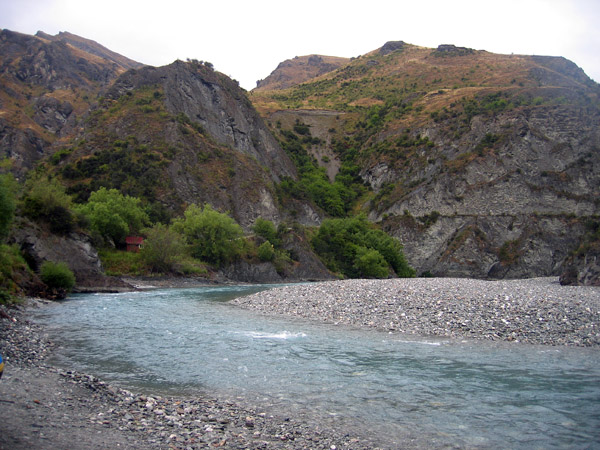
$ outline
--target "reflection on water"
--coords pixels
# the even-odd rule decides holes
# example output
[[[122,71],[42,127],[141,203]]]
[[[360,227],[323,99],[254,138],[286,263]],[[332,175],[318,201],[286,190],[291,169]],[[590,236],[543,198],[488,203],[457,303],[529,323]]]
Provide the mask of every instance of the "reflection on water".
[[[600,361],[597,350],[516,345],[434,339],[426,339],[262,317],[228,304],[225,300],[256,291],[264,287],[230,286],[113,294],[79,295],[65,302],[42,309],[36,319],[45,324],[62,347],[55,357],[57,363],[91,373],[116,384],[139,390],[186,393],[204,390],[242,396],[251,401],[266,401],[309,414],[360,422],[363,426],[384,430],[391,435],[408,430],[417,434],[436,436],[437,443],[479,447],[548,448],[600,446]]]

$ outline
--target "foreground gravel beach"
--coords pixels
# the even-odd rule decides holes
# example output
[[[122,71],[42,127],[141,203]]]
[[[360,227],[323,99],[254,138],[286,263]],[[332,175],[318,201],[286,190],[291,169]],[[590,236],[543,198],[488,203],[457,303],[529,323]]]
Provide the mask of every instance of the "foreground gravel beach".
[[[442,278],[415,278],[380,280],[349,280],[285,286],[234,300],[234,304],[269,314],[299,317],[331,323],[373,328],[392,332],[430,336],[498,340],[547,345],[596,346],[600,345],[600,287],[561,286],[556,278],[541,278],[521,280],[494,281]]]
[[[227,398],[204,395],[180,397],[135,393],[112,386],[93,376],[53,367],[47,364],[47,356],[52,353],[57,343],[49,342],[42,328],[27,320],[27,310],[40,302],[29,300],[28,306],[16,309],[0,307],[0,350],[7,364],[0,382],[0,450],[28,450],[33,449],[56,450],[153,449],[206,449],[215,448],[238,449],[358,449],[397,448],[396,444],[384,443],[380,436],[370,436],[368,430],[358,430],[322,422],[318,418],[304,417],[269,406],[267,402],[260,405],[250,405],[242,398]],[[436,447],[435,443],[408,435],[400,447],[409,448]]]

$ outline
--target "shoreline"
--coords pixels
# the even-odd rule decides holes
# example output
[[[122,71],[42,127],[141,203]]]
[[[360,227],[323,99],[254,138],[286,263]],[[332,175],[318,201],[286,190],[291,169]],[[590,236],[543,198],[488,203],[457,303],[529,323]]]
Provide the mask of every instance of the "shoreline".
[[[254,404],[243,398],[231,398],[217,394],[159,395],[133,392],[110,385],[94,376],[53,366],[47,359],[57,344],[50,342],[42,327],[28,320],[28,310],[49,302],[29,298],[26,304],[16,308],[0,307],[11,318],[0,317],[0,348],[6,363],[3,377],[0,381],[0,450],[28,450],[32,448],[43,448],[47,450],[103,450],[109,448],[119,448],[136,450],[171,449],[180,450],[214,448],[243,449],[354,449],[358,450],[394,448],[394,444],[381,444],[380,436],[370,436],[367,430],[358,431],[350,426],[341,427],[289,411],[265,402]],[[408,435],[404,444],[407,448],[422,448],[424,444],[418,444]]]

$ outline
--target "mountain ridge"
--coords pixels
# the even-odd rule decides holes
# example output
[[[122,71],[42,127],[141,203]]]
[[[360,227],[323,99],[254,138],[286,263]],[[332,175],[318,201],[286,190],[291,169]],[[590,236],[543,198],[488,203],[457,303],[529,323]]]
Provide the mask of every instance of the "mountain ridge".
[[[0,151],[14,161],[13,170],[21,177],[36,165],[61,179],[78,202],[100,187],[115,188],[155,205],[164,219],[181,213],[189,203],[208,203],[231,214],[247,231],[259,216],[279,224],[292,221],[308,227],[318,226],[325,217],[360,213],[403,242],[408,261],[423,275],[489,278],[511,278],[560,275],[570,254],[580,247],[590,223],[596,223],[600,210],[600,87],[572,62],[560,57],[502,55],[445,44],[431,49],[393,40],[364,55],[350,59],[309,55],[284,61],[260,87],[246,94],[235,81],[214,70],[209,63],[177,61],[167,66],[129,69],[66,41],[94,42],[63,33],[62,38],[34,37],[3,30],[0,34]],[[300,252],[310,261],[305,240]]]
[[[560,57],[497,54],[445,44],[433,49],[393,41],[330,72],[285,89],[251,91],[251,98],[277,135],[279,123],[290,128],[298,120],[318,129],[314,121],[307,121],[306,111],[329,118],[330,133],[318,135],[325,144],[313,147],[312,154],[332,177],[348,162],[360,167],[360,176],[374,192],[362,200],[361,210],[404,243],[408,261],[422,273],[444,276],[468,276],[492,278],[560,275],[562,263],[584,234],[585,224],[598,216],[600,136],[598,132],[600,87],[572,62]],[[330,120],[337,110],[337,122]]]
[[[67,32],[62,31],[53,36],[40,30],[34,36],[50,41],[61,41],[80,49],[86,52],[100,57],[113,62],[126,69],[135,69],[143,67],[145,65],[130,59],[111,50],[92,40]]]

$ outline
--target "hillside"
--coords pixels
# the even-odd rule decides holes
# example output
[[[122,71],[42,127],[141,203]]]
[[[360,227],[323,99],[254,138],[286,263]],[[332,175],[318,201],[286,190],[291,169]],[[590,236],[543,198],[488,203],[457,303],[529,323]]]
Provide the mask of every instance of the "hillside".
[[[295,177],[295,168],[271,135],[236,83],[201,62],[177,62],[160,68],[148,67],[123,74],[110,86],[97,108],[93,108],[78,139],[59,149],[53,165],[78,201],[85,201],[91,192],[101,187],[116,188],[126,194],[162,204],[172,214],[180,214],[187,204],[208,202],[220,210],[229,212],[243,226],[250,226],[258,216],[279,222],[282,218],[274,197],[275,185],[283,176]]]
[[[259,217],[275,224],[296,223],[312,226],[320,224],[322,213],[307,200],[289,200],[293,210],[282,207],[277,186],[284,180],[297,180],[297,168],[268,129],[237,82],[214,70],[211,64],[194,60],[180,61],[158,68],[140,65],[93,42],[68,33],[50,36],[43,33],[33,36],[3,30],[0,35],[0,75],[2,82],[0,105],[0,143],[2,147],[2,170],[9,168],[21,183],[16,219],[8,241],[17,244],[29,267],[38,272],[45,260],[66,261],[75,274],[78,286],[91,289],[122,285],[121,281],[105,279],[95,245],[121,245],[93,234],[86,219],[74,213],[78,204],[86,203],[92,193],[102,188],[114,189],[139,201],[148,218],[147,224],[165,224],[182,215],[188,206],[208,204],[217,211],[228,214],[248,234],[245,258],[228,267],[212,267],[223,272],[212,276],[242,281],[269,282],[287,279],[324,279],[332,276],[311,250],[303,232],[285,226],[278,231],[276,261],[263,262],[258,256],[250,229]],[[31,186],[38,186],[36,201],[29,198]],[[0,290],[11,284],[1,281]]]
[[[561,57],[500,55],[444,44],[433,50],[398,41],[389,43],[325,75],[285,89],[257,89],[250,97],[280,139],[285,139],[285,130],[304,122],[319,140],[308,149],[332,177],[343,167],[358,167],[360,179],[369,185],[372,192],[359,198],[355,206],[403,241],[408,260],[421,273],[443,276],[516,277],[555,275],[561,273],[563,260],[576,248],[585,231],[585,223],[598,220],[600,191],[600,124],[599,87],[573,63]]]
[[[312,251],[303,227],[318,227],[326,217],[342,218],[365,214],[355,221],[364,227],[364,216],[403,243],[408,262],[422,275],[499,278],[557,275],[567,271],[567,263],[589,266],[587,249],[596,249],[600,191],[600,88],[573,63],[561,57],[499,55],[446,44],[432,50],[395,40],[365,55],[350,59],[312,55],[285,61],[251,93],[244,92],[235,81],[214,70],[211,64],[194,60],[180,61],[161,67],[140,66],[90,40],[69,34],[29,36],[5,30],[0,33],[0,149],[20,181],[32,169],[62,183],[75,203],[86,203],[91,193],[105,186],[139,199],[155,224],[180,216],[188,205],[207,203],[231,216],[248,233],[258,218],[269,219],[286,234],[281,251],[287,252],[286,276],[308,279],[330,276]],[[272,265],[252,266],[245,263],[228,269],[232,279],[265,281],[279,279]],[[38,239],[47,231],[24,221],[12,238],[24,248],[46,248]],[[94,271],[99,271],[97,256],[80,234],[76,243],[60,243],[64,255],[75,245],[84,249]],[[319,236],[322,251],[328,251],[325,234]],[[365,260],[381,256],[363,249]],[[356,269],[353,259],[345,259],[346,268]],[[364,243],[346,244],[351,253]],[[595,278],[596,269],[586,272],[585,279]],[[577,280],[582,269],[568,269]]]
[[[53,40],[2,30],[0,36],[0,156],[10,158],[13,162],[13,171],[21,178],[37,161],[51,153],[50,146],[75,132],[76,123],[86,114],[101,90],[128,68],[118,63],[87,52],[71,45],[62,39]],[[74,34],[68,37],[75,39]]]

